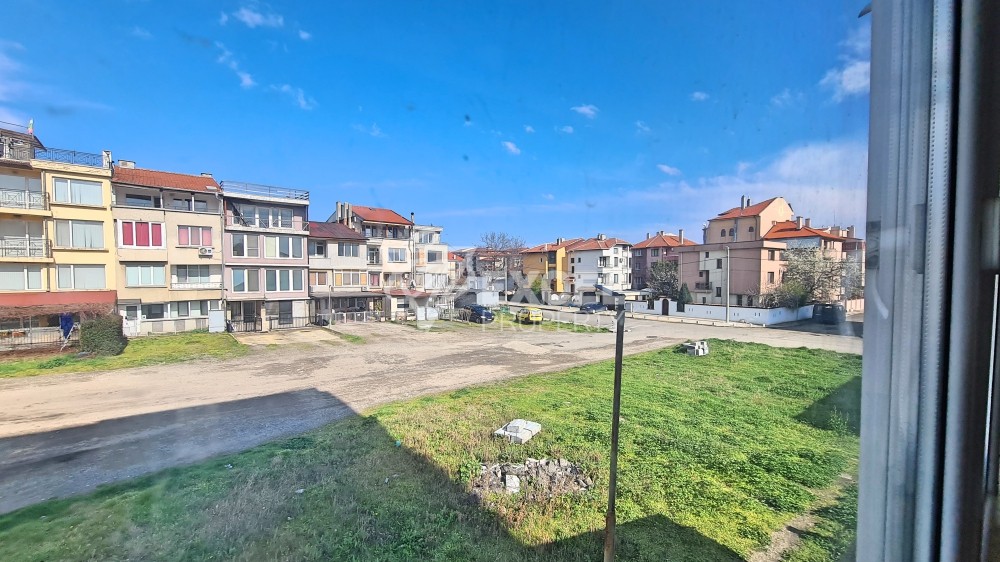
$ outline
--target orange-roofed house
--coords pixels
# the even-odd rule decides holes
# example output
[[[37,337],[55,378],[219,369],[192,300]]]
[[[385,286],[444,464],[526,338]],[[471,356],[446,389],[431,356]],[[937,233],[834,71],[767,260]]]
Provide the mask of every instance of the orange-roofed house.
[[[568,246],[567,255],[569,264],[568,291],[577,303],[598,302],[613,303],[613,297],[600,292],[598,286],[617,292],[630,289],[632,284],[632,265],[631,258],[632,244],[627,241],[602,234],[598,236],[578,241]]]
[[[571,268],[567,253],[568,247],[583,240],[579,238],[568,239],[559,238],[555,242],[541,244],[524,250],[521,254],[521,271],[528,283],[533,283],[535,279],[543,279],[543,292],[565,293],[570,292],[572,283],[568,282]]]
[[[683,229],[679,229],[678,234],[670,234],[660,231],[651,236],[648,233],[646,239],[633,245],[632,250],[632,289],[639,290],[646,288],[649,280],[649,271],[654,263],[663,262],[678,262],[679,254],[676,250],[683,246],[693,246],[697,243],[685,238]]]
[[[126,329],[131,336],[208,329],[209,310],[223,310],[223,232],[221,188],[211,174],[186,174],[139,168],[131,161],[119,160],[112,177],[114,230],[114,245],[117,255],[116,272],[119,310],[127,319]]]

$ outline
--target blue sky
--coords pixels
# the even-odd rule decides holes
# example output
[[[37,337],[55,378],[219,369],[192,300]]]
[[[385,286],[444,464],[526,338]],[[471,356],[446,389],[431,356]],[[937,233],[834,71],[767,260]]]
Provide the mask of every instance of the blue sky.
[[[143,167],[193,173],[211,171],[216,177],[310,190],[312,219],[326,219],[338,200],[416,213],[418,222],[444,225],[446,241],[455,246],[475,244],[484,230],[507,230],[533,244],[556,238],[610,234],[638,242],[650,231],[683,229],[698,241],[702,222],[739,202],[745,192],[755,201],[780,194],[815,224],[863,225],[868,111],[868,19],[857,20],[858,2],[533,2],[373,1],[346,3],[176,2],[133,1],[89,3],[41,1],[7,5],[0,40],[0,121],[23,123],[33,117],[36,134],[49,146],[90,151],[108,150]]]

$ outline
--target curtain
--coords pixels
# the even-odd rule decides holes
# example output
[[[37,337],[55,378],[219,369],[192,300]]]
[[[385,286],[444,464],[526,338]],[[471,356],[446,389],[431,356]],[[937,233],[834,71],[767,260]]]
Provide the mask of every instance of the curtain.
[[[5,264],[0,266],[0,290],[25,290],[25,275],[23,266],[11,264],[9,265]]]
[[[178,245],[185,246],[189,245],[190,234],[191,227],[181,226],[178,229]]]

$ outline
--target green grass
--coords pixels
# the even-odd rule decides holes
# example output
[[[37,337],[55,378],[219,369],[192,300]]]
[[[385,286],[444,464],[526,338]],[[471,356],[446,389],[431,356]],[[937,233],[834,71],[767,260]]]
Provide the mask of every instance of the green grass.
[[[362,344],[366,343],[366,339],[362,336],[358,335],[345,333],[334,330],[330,330],[343,340],[349,343],[356,344]]]
[[[494,321],[488,324],[474,324],[461,321],[448,322],[452,324],[487,330],[498,330],[527,331],[536,330],[553,332],[558,331],[563,331],[577,333],[606,333],[610,330],[605,327],[599,327],[569,322],[559,322],[547,319],[537,324],[526,324],[517,321],[514,313],[495,312]],[[609,318],[606,324],[609,328],[614,322]]]
[[[391,404],[295,438],[258,447],[247,452],[106,487],[89,496],[45,503],[0,517],[0,560],[108,559],[363,560],[591,560],[600,558],[607,485],[612,363],[601,363]],[[624,369],[618,499],[619,560],[684,561],[741,560],[767,545],[770,533],[801,512],[821,507],[819,524],[789,560],[834,560],[852,539],[850,489],[839,503],[831,502],[839,475],[855,468],[859,439],[850,424],[860,406],[845,399],[861,371],[859,356],[712,340],[710,356],[697,358],[669,349],[626,357]],[[481,506],[469,499],[467,477],[477,462],[522,461],[527,457],[566,458],[581,465],[596,483],[592,492],[529,502],[523,494],[492,496]],[[544,430],[526,445],[513,445],[491,437],[491,431],[515,416],[540,421]]]
[[[177,362],[208,357],[222,359],[240,356],[247,353],[247,347],[239,343],[229,333],[188,332],[184,333],[131,339],[123,353],[117,356],[76,359],[75,352],[42,359],[25,359],[0,362],[0,378],[22,377],[62,373],[100,371]]]

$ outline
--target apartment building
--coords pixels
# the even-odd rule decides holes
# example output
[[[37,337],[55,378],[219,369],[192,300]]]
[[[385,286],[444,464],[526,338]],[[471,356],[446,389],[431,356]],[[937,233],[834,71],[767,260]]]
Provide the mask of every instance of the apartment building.
[[[610,298],[602,298],[600,287],[618,292],[632,288],[631,243],[617,238],[610,238],[602,233],[595,237],[576,242],[568,247],[567,254],[569,265],[569,274],[566,279],[569,283],[569,290],[580,302],[603,301],[611,302]]]
[[[310,300],[308,290],[309,259],[307,253],[309,191],[229,181],[221,183],[224,205],[223,282],[229,320],[234,330],[243,331],[278,329],[305,325],[309,320]]]
[[[114,245],[114,226],[111,212],[112,198],[110,180],[112,173],[110,152],[91,153],[45,147],[34,135],[0,128],[0,306],[26,309],[26,315],[23,319],[3,321],[3,329],[57,325],[57,312],[114,309],[116,283]]]
[[[315,314],[324,315],[336,312],[382,311],[383,293],[370,291],[367,260],[367,244],[364,236],[342,223],[310,221],[308,246],[309,264],[309,290]]]
[[[573,292],[572,284],[567,282],[571,269],[567,252],[570,246],[583,241],[582,237],[570,239],[558,238],[555,242],[538,245],[524,250],[521,254],[521,271],[528,283],[532,283],[537,279],[543,279],[543,292],[564,293],[568,291]]]
[[[176,332],[208,328],[209,311],[223,309],[223,229],[221,188],[210,174],[193,175],[139,168],[131,161],[119,160],[112,178],[113,199],[112,214],[114,219],[118,307],[135,335]]]
[[[465,257],[457,252],[448,252],[449,277],[449,281],[453,286],[465,285],[465,280],[468,275],[465,268]]]
[[[442,243],[441,239],[443,228],[439,226],[421,225],[413,225],[414,245],[414,283],[417,288],[421,288],[432,295],[438,295],[448,290],[450,286],[450,275],[451,270],[448,260],[448,250],[447,245]]]
[[[676,250],[683,246],[692,246],[697,244],[693,241],[685,239],[684,230],[680,229],[677,234],[670,234],[660,231],[651,236],[647,233],[646,239],[633,245],[632,250],[632,289],[639,290],[646,288],[649,280],[649,272],[655,262],[678,262],[679,254]]]

